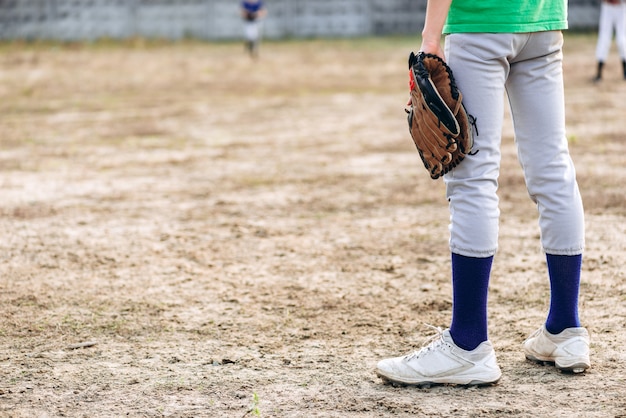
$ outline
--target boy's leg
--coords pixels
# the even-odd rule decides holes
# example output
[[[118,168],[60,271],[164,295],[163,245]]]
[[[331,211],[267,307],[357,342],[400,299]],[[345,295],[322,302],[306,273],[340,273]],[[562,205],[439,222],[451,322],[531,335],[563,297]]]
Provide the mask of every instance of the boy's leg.
[[[522,167],[530,197],[537,204],[542,246],[547,254],[558,255],[580,255],[584,250],[584,218],[582,200],[579,192],[574,165],[570,156],[565,127],[565,112],[561,48],[563,39],[559,31],[534,33],[522,52],[512,61],[510,75],[506,85],[512,115],[519,161]]]
[[[511,49],[510,34],[456,34],[447,37],[445,51],[447,63],[451,66],[458,86],[464,97],[464,105],[473,122],[474,155],[470,155],[457,167],[444,177],[450,208],[450,247],[452,255],[453,312],[450,333],[455,342],[467,351],[473,349],[488,338],[487,311],[488,289],[493,257],[497,248],[499,213],[497,192],[500,158],[501,131],[503,122],[504,86],[509,69],[506,58]]]
[[[540,32],[533,35],[523,50],[512,62],[507,88],[515,132],[519,160],[523,169],[529,194],[533,201],[537,204],[542,245],[546,253],[551,290],[550,309],[545,325],[536,331],[524,344],[526,357],[533,360],[554,362],[558,368],[580,373],[589,367],[589,337],[586,329],[580,327],[578,315],[578,302],[582,254],[584,246],[584,216],[582,202],[577,183],[575,170],[569,152],[565,129],[564,101],[562,63],[562,34],[558,32]]]
[[[498,202],[496,193],[500,156],[500,141],[503,113],[504,81],[508,70],[506,60],[494,58],[507,56],[508,35],[499,34],[495,36],[471,36],[466,40],[451,34],[446,40],[446,59],[451,66],[456,80],[464,98],[464,103],[469,114],[476,119],[476,129],[474,133],[474,148],[479,153],[467,157],[458,167],[444,176],[451,210],[450,241],[453,269],[453,318],[450,330],[441,331],[439,337],[424,349],[407,356],[382,360],[377,367],[377,374],[386,380],[408,384],[450,383],[463,384],[487,384],[497,382],[501,375],[493,347],[487,339],[487,293],[492,258],[497,248]],[[486,54],[492,57],[485,60],[466,50],[469,40],[476,49],[494,48]],[[466,316],[471,316],[472,320],[466,321]]]
[[[598,38],[596,48],[596,58],[598,62],[606,62],[612,39],[613,34],[612,11],[609,6],[605,4],[601,4],[598,32]]]

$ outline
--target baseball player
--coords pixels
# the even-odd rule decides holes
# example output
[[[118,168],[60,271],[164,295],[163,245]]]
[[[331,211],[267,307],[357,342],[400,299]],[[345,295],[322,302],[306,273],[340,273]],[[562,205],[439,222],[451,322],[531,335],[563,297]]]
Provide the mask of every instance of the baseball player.
[[[246,47],[249,53],[253,57],[258,57],[258,49],[260,38],[260,21],[267,13],[262,0],[245,0],[241,2],[241,16],[244,22],[244,33],[246,41]]]
[[[626,81],[626,3],[622,0],[602,0],[601,5],[597,44],[596,48],[597,68],[597,74],[593,81],[601,81],[602,77],[602,71],[609,52],[614,31],[618,48],[622,63],[623,73],[623,77]]]
[[[501,376],[493,346],[488,337],[487,314],[488,288],[493,258],[496,253],[500,212],[497,192],[501,153],[500,149],[505,97],[511,110],[518,156],[530,198],[536,203],[541,244],[545,254],[550,285],[550,305],[544,322],[524,341],[522,349],[528,360],[555,364],[557,369],[578,374],[590,367],[588,333],[579,320],[578,302],[584,237],[584,214],[574,166],[569,153],[565,127],[562,57],[563,30],[567,28],[567,0],[428,0],[420,50],[444,58],[452,69],[466,109],[475,122],[473,151],[463,162],[443,176],[450,212],[449,239],[452,273],[452,316],[449,328],[438,331],[430,344],[406,356],[384,359],[378,363],[376,372],[383,380],[403,384],[423,386],[435,384],[483,385],[497,383]],[[441,46],[442,33],[446,35],[444,50]]]

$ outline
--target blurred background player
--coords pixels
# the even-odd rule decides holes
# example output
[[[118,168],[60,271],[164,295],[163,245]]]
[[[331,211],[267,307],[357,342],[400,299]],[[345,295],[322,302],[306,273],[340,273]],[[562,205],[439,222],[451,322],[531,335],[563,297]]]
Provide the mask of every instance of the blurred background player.
[[[244,22],[244,27],[246,42],[246,47],[251,56],[255,58],[258,54],[258,50],[260,37],[260,20],[265,16],[267,12],[262,0],[245,0],[241,2],[241,15]]]
[[[614,32],[619,52],[622,62],[623,77],[626,81],[626,3],[622,0],[601,0],[601,7],[596,51],[597,65],[597,73],[594,79],[597,82],[602,79],[602,71],[609,52]]]

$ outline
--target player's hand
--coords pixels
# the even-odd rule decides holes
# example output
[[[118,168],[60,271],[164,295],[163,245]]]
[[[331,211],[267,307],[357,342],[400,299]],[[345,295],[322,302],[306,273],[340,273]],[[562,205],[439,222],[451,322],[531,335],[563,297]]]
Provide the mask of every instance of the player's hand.
[[[433,54],[438,56],[445,61],[445,57],[443,49],[441,47],[441,41],[440,37],[436,37],[432,39],[427,38],[423,38],[420,50],[421,51],[427,54]]]

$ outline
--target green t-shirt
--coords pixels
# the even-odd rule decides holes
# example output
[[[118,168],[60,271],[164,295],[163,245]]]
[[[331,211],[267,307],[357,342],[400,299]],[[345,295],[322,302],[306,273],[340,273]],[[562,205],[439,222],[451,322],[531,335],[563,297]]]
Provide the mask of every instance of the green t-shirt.
[[[567,29],[567,0],[453,0],[448,15],[443,31],[444,34],[455,33],[492,33],[496,32],[503,33],[517,33]]]

